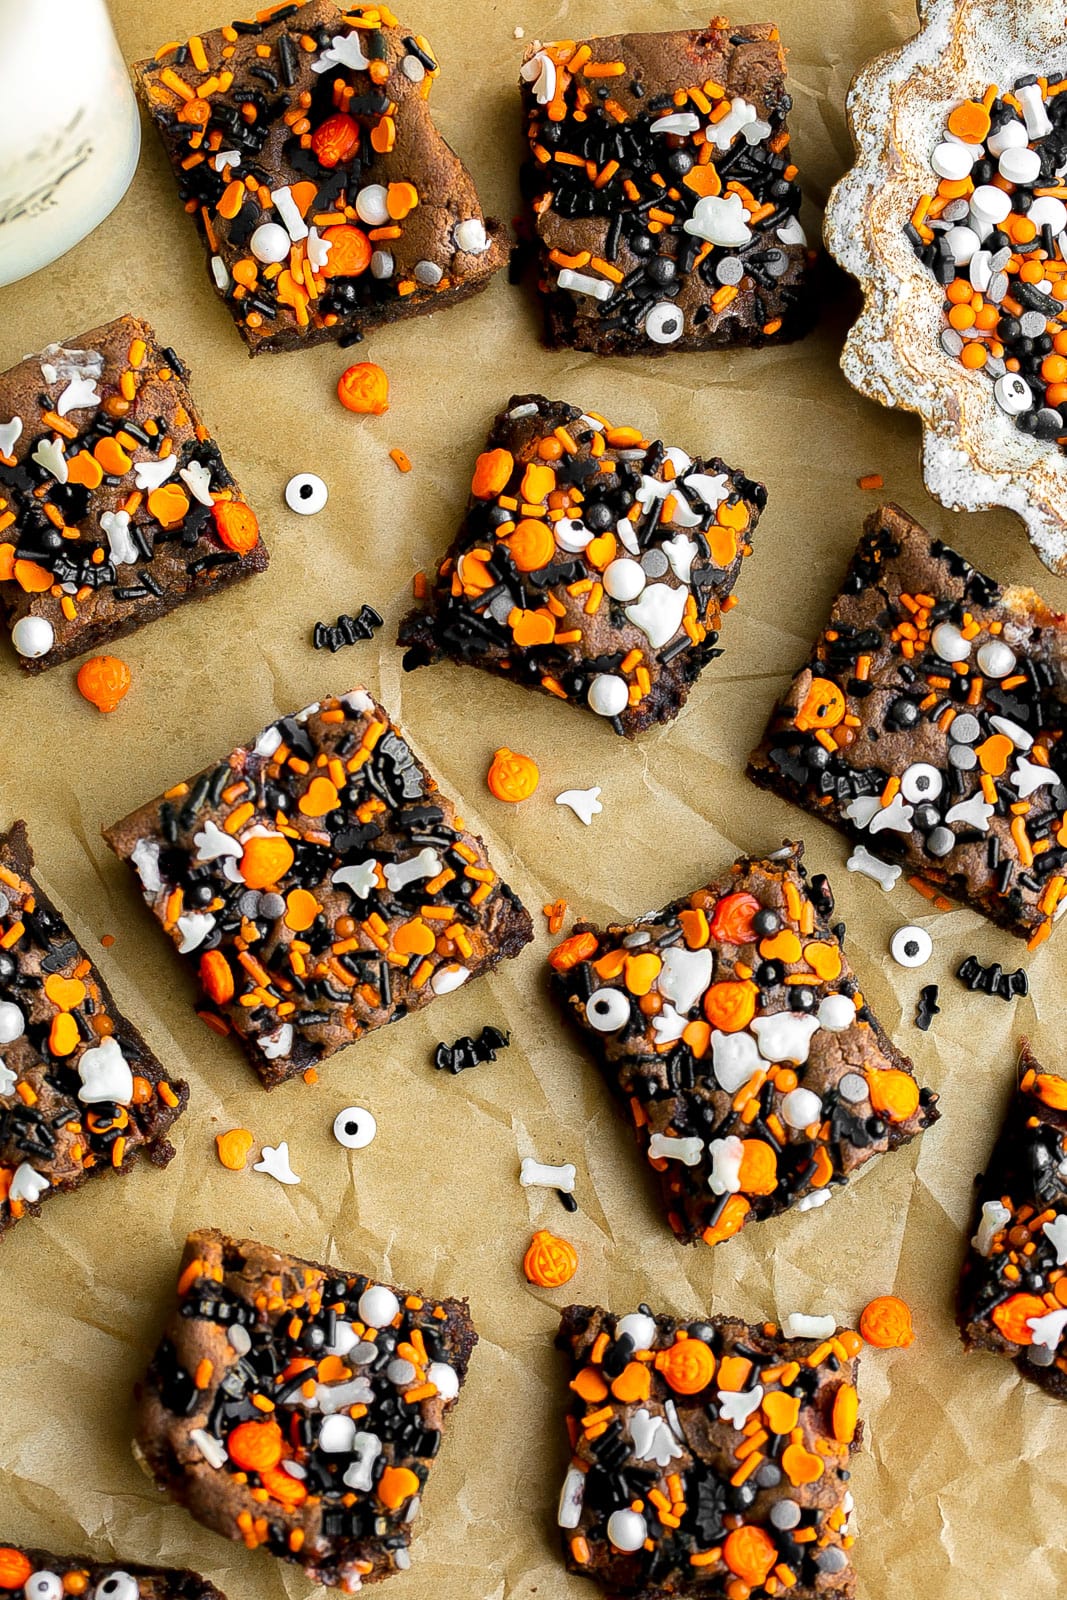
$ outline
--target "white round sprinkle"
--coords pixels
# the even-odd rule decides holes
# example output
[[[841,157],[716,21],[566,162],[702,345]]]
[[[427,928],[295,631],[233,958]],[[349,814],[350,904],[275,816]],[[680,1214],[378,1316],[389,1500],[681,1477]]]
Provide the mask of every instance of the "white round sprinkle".
[[[46,618],[31,615],[20,618],[12,630],[12,642],[16,652],[28,659],[35,659],[44,655],[52,648],[55,636],[53,626]]]
[[[325,482],[313,473],[301,473],[290,479],[285,488],[284,494],[287,507],[300,515],[312,515],[322,510],[327,503],[328,491]]]
[[[998,165],[1001,176],[1011,183],[1027,185],[1034,183],[1038,177],[1041,165],[1041,159],[1038,152],[1025,146],[1012,146],[1000,156]]]
[[[358,1303],[358,1315],[361,1321],[372,1328],[379,1329],[389,1326],[398,1313],[400,1308],[396,1295],[387,1287],[380,1285],[373,1285],[363,1292]]]
[[[376,249],[371,255],[370,269],[372,276],[379,280],[386,280],[393,276],[395,269],[395,258],[388,250]]]
[[[454,230],[454,239],[457,250],[472,254],[481,254],[487,252],[490,243],[483,222],[477,218],[469,218],[457,224]]]
[[[980,236],[971,228],[965,225],[958,225],[951,228],[943,235],[945,246],[957,265],[962,266],[967,265],[980,246]]]
[[[978,666],[984,675],[996,679],[1000,679],[1010,675],[1015,667],[1017,658],[1013,650],[1000,639],[991,639],[984,642],[978,649],[976,658]]]
[[[855,1020],[856,1008],[851,998],[842,994],[830,994],[823,999],[819,1006],[817,1015],[820,1026],[830,1032],[841,1032],[848,1028]]]
[[[963,638],[959,629],[953,623],[943,622],[936,625],[932,632],[930,642],[935,653],[943,660],[953,662],[966,660],[971,654],[971,642]]]
[[[630,558],[620,557],[609,563],[603,574],[603,587],[611,598],[624,602],[636,599],[644,589],[646,581],[646,575],[640,563]]]
[[[249,242],[249,248],[258,261],[266,265],[280,263],[288,259],[292,241],[286,229],[277,223],[267,222],[256,228]]]
[[[627,1335],[633,1339],[635,1350],[644,1350],[652,1348],[656,1334],[656,1323],[652,1317],[643,1313],[630,1313],[619,1319],[616,1328],[616,1338]]]
[[[405,56],[401,62],[401,71],[413,82],[420,82],[425,76],[425,69],[423,65],[415,56]]]
[[[431,1362],[427,1370],[427,1379],[435,1385],[441,1398],[446,1401],[455,1399],[459,1392],[460,1386],[459,1378],[454,1368],[443,1362]]]
[[[26,1600],[62,1600],[63,1587],[61,1578],[52,1571],[42,1570],[32,1574],[26,1581],[23,1587]]]
[[[931,166],[940,177],[955,181],[967,178],[970,174],[974,161],[969,149],[966,145],[953,142],[946,142],[936,145],[931,157]]]
[[[355,201],[355,208],[359,219],[370,226],[383,226],[389,221],[387,189],[378,183],[365,186],[358,191]]]
[[[19,1006],[13,1002],[7,1001],[0,1001],[0,1045],[10,1044],[24,1033],[25,1021],[23,1013]]]
[[[930,935],[921,927],[914,925],[907,925],[895,930],[890,942],[890,953],[897,963],[905,967],[918,967],[924,965],[932,953],[932,941]]]
[[[641,1514],[628,1509],[616,1509],[609,1518],[607,1525],[607,1533],[610,1543],[617,1549],[624,1552],[633,1552],[642,1548],[647,1536],[647,1526],[645,1518]]]
[[[820,1097],[808,1089],[796,1088],[785,1095],[781,1108],[781,1115],[788,1125],[796,1129],[803,1129],[819,1121],[822,1110]]]
[[[140,1592],[137,1580],[129,1572],[118,1570],[109,1574],[98,1583],[93,1592],[93,1600],[138,1600]]]
[[[971,196],[970,204],[972,213],[985,224],[996,225],[1005,220],[1011,211],[1011,200],[1005,191],[992,185],[979,185]]]
[[[321,1425],[318,1441],[319,1448],[328,1453],[349,1453],[352,1449],[356,1431],[355,1421],[347,1414],[339,1413],[325,1417]]]
[[[349,1106],[338,1113],[333,1124],[333,1133],[338,1142],[347,1149],[357,1149],[364,1148],[372,1142],[377,1132],[376,1119],[367,1109],[356,1106]]]
[[[1030,409],[1033,403],[1033,395],[1027,382],[1017,373],[1006,373],[997,379],[994,385],[994,399],[998,406],[1007,414],[1011,416],[1018,415]]]
[[[660,344],[669,344],[675,342],[681,337],[684,330],[684,316],[680,309],[671,301],[662,301],[652,306],[646,317],[644,328],[646,334],[654,342]]]
[[[1043,196],[1035,199],[1027,215],[1039,229],[1047,225],[1051,228],[1054,235],[1061,233],[1067,225],[1067,208],[1061,200],[1053,196]]]
[[[991,154],[998,157],[1010,148],[1021,148],[1027,146],[1029,141],[1027,130],[1023,122],[1012,118],[990,135],[986,141],[987,147]]]
[[[931,801],[939,795],[943,786],[943,781],[939,770],[928,763],[918,762],[909,766],[901,776],[901,792],[907,802]]]
[[[600,716],[613,717],[620,715],[629,704],[629,689],[624,679],[612,674],[598,674],[593,679],[588,690],[587,699],[590,708]]]
[[[586,1015],[589,1025],[597,1031],[605,1033],[616,1031],[625,1025],[630,1016],[630,1003],[623,991],[613,988],[600,988],[590,997],[586,1004]]]

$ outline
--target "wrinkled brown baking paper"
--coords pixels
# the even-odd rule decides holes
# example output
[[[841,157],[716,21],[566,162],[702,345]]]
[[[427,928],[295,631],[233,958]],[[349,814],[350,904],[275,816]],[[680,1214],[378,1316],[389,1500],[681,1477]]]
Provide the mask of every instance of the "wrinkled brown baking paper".
[[[540,349],[535,307],[501,277],[469,304],[381,332],[355,355],[329,347],[252,362],[206,281],[204,258],[151,132],[132,191],[95,235],[31,281],[0,291],[0,366],[129,309],[145,314],[190,365],[196,398],[263,524],[274,557],[268,574],[154,625],[120,646],[135,675],[129,698],[106,719],[78,697],[71,667],[23,680],[5,649],[0,672],[0,822],[27,816],[42,878],[165,1064],[193,1086],[172,1166],[93,1183],[14,1229],[1,1253],[0,1538],[199,1568],[236,1600],[295,1600],[309,1591],[300,1571],[205,1532],[143,1479],[129,1454],[130,1396],[167,1314],[183,1235],[206,1223],[431,1292],[467,1294],[482,1339],[429,1486],[408,1572],[389,1582],[399,1600],[553,1600],[595,1593],[560,1567],[553,1513],[565,1460],[555,1309],[568,1298],[697,1314],[707,1308],[754,1318],[829,1312],[848,1324],[873,1294],[896,1290],[913,1305],[919,1337],[910,1351],[868,1353],[860,1387],[868,1441],[855,1462],[856,1562],[867,1599],[984,1600],[1052,1592],[1065,1582],[1063,1411],[994,1356],[963,1357],[950,1310],[972,1195],[1014,1076],[1016,1037],[1027,1030],[1048,1065],[1062,1065],[1066,932],[1035,954],[962,909],[939,915],[903,881],[891,894],[846,872],[843,839],[747,783],[742,767],[774,699],[822,623],[873,497],[855,479],[880,471],[887,492],[998,579],[1029,583],[1067,609],[1067,583],[1045,574],[1009,515],[950,516],[924,494],[918,469],[918,425],[857,398],[837,372],[838,351],[855,302],[838,280],[820,330],[801,344],[757,352],[603,361]],[[535,913],[539,942],[496,974],[334,1058],[314,1088],[295,1081],[266,1096],[238,1051],[196,1020],[188,979],[98,830],[296,706],[362,681],[383,698]],[[598,1075],[545,1000],[543,902],[565,896],[574,915],[637,914],[701,883],[740,853],[800,835],[812,869],[830,873],[865,995],[942,1100],[942,1123],[904,1152],[880,1159],[824,1209],[758,1225],[714,1252],[675,1245],[653,1205],[653,1188]],[[676,724],[629,747],[589,714],[448,664],[405,677],[392,641],[413,577],[452,536],[488,418],[517,390],[570,399],[696,452],[716,452],[769,484],[770,500],[715,662]],[[444,68],[432,100],[441,128],[472,167],[487,210],[509,219],[517,209],[518,107],[514,81],[525,39],[701,24],[707,14],[677,1],[413,0],[409,20],[430,37]],[[850,157],[842,103],[855,68],[914,29],[909,0],[781,0],[776,13],[791,59],[794,145],[810,201],[809,224]],[[229,19],[224,0],[113,0],[126,58]],[[287,1139],[299,1188],[217,1164],[214,1133],[240,1124],[271,1145]],[[531,1291],[520,1274],[522,1251],[538,1225],[572,1238],[582,1264],[567,1290]],[[350,416],[332,395],[339,372],[363,355],[381,361],[392,379],[392,409],[379,419]],[[508,1052],[457,1079],[431,1069],[432,1046],[490,1022],[512,1030]],[[964,992],[952,972],[969,952],[1030,970],[1033,996],[1014,1005]],[[310,649],[311,625],[366,600],[387,617],[380,641],[331,655]],[[541,789],[516,811],[493,800],[483,778],[495,747],[526,750],[541,764]],[[553,1193],[519,1188],[519,1159],[574,1160],[580,1213],[567,1217]],[[891,930],[913,920],[931,930],[935,955],[921,972],[898,969],[886,953]],[[380,1132],[371,1147],[349,1154],[331,1136],[334,1114],[352,1102],[372,1109]],[[284,509],[285,481],[308,469],[329,483],[327,509],[306,519]],[[561,790],[600,784],[604,809],[588,828],[552,801]],[[912,1024],[918,988],[938,981],[943,1009],[926,1035]],[[415,470],[401,477],[387,455],[393,445],[408,451]]]

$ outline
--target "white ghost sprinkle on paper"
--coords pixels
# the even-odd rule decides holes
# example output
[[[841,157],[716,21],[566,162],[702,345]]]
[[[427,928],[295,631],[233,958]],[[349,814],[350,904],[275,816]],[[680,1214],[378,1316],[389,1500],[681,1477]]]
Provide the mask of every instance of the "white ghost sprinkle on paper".
[[[555,804],[569,807],[584,825],[590,825],[593,816],[603,811],[603,806],[600,801],[601,787],[596,786],[586,790],[576,789],[565,791],[555,797]]]
[[[255,1164],[253,1170],[266,1173],[281,1183],[288,1185],[300,1184],[300,1178],[293,1173],[290,1163],[287,1141],[282,1141],[278,1147],[263,1146],[261,1160]]]

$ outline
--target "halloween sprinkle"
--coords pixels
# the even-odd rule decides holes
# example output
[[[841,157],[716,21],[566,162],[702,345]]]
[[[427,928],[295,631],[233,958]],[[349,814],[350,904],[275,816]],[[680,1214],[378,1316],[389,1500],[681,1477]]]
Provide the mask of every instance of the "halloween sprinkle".
[[[314,626],[312,637],[313,649],[327,649],[333,654],[345,646],[370,640],[377,629],[383,625],[383,618],[370,604],[363,604],[357,616],[341,614],[334,625],[318,622]]]
[[[1020,968],[1011,973],[1004,973],[999,963],[992,963],[985,968],[974,954],[964,959],[957,971],[957,976],[972,993],[979,992],[998,996],[1007,1001],[1026,996],[1029,991],[1028,975],[1024,969]]]
[[[436,1070],[449,1072],[454,1075],[484,1063],[495,1062],[498,1052],[510,1045],[510,1033],[487,1024],[477,1037],[462,1036],[450,1044],[440,1041],[434,1050],[433,1063]]]

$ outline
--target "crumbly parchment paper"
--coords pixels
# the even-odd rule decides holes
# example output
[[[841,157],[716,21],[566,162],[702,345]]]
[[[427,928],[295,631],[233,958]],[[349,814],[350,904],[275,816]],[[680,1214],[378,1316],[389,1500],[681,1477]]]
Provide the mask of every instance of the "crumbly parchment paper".
[[[10,1233],[0,1258],[0,1538],[199,1568],[236,1600],[296,1600],[309,1589],[298,1570],[220,1540],[155,1493],[129,1455],[131,1392],[167,1314],[183,1235],[208,1224],[438,1294],[467,1294],[482,1339],[430,1484],[408,1574],[390,1580],[398,1600],[555,1600],[594,1592],[560,1568],[553,1515],[565,1458],[555,1309],[567,1299],[759,1318],[828,1311],[847,1324],[873,1294],[896,1290],[913,1304],[919,1338],[910,1351],[867,1354],[860,1379],[868,1442],[856,1461],[857,1565],[867,1600],[911,1595],[951,1600],[1051,1592],[1065,1583],[1063,1411],[992,1356],[963,1357],[950,1309],[972,1197],[1014,1075],[1017,1035],[1026,1030],[1048,1064],[1059,1064],[1065,1022],[1065,932],[1035,954],[966,911],[936,912],[902,881],[891,894],[846,872],[843,840],[745,781],[742,767],[772,703],[821,624],[873,498],[855,480],[881,472],[887,493],[1001,580],[1029,583],[1067,610],[1067,583],[1044,572],[1013,517],[947,515],[921,488],[917,423],[858,399],[837,371],[838,352],[856,301],[837,277],[819,330],[802,344],[758,352],[606,361],[541,350],[534,305],[501,277],[465,306],[381,332],[353,355],[328,347],[251,362],[218,301],[154,135],[148,131],[139,174],[121,206],[93,236],[33,280],[0,291],[0,366],[129,309],[147,316],[190,365],[196,399],[259,516],[274,555],[269,572],[208,603],[190,605],[120,645],[135,684],[117,713],[105,719],[76,695],[70,667],[24,681],[5,650],[0,675],[0,822],[27,817],[41,877],[166,1065],[193,1087],[171,1167],[93,1183]],[[185,974],[98,830],[291,709],[362,681],[382,697],[536,915],[538,942],[491,977],[333,1058],[314,1088],[297,1081],[266,1095],[237,1051],[196,1019]],[[637,914],[703,882],[739,853],[799,836],[834,886],[864,993],[942,1099],[943,1121],[923,1140],[875,1164],[822,1210],[765,1223],[712,1252],[675,1245],[653,1206],[653,1188],[598,1075],[545,999],[543,902],[566,897],[574,915]],[[675,725],[630,747],[591,716],[458,666],[404,675],[392,640],[412,579],[453,534],[486,422],[514,390],[571,399],[690,450],[719,454],[769,485],[770,500],[715,662]],[[444,67],[432,99],[440,126],[472,168],[487,210],[509,219],[517,209],[519,40],[703,23],[700,6],[624,0],[414,0],[402,17],[428,35]],[[842,102],[856,67],[914,29],[909,0],[783,0],[773,11],[791,55],[794,142],[816,231],[819,205],[850,159]],[[112,0],[126,58],[229,19],[219,0]],[[287,1140],[299,1187],[218,1165],[213,1135],[242,1124],[263,1144]],[[519,1269],[532,1229],[563,1232],[580,1250],[580,1273],[565,1291],[531,1291]],[[381,361],[393,382],[388,415],[356,419],[333,398],[339,372],[361,356]],[[454,1078],[432,1070],[432,1046],[492,1022],[512,1032],[500,1059]],[[483,786],[491,752],[504,743],[535,756],[543,774],[537,796],[512,810]],[[1032,997],[1014,1005],[965,991],[952,972],[969,952],[1031,972]],[[310,649],[311,626],[366,601],[387,617],[380,640],[331,655]],[[580,1212],[568,1217],[553,1193],[519,1188],[519,1159],[574,1160]],[[935,954],[921,973],[895,967],[886,952],[891,930],[913,920],[930,928]],[[380,1128],[372,1146],[349,1154],[331,1136],[334,1114],[349,1103],[371,1108]],[[284,483],[306,469],[328,481],[327,509],[304,519],[284,509]],[[600,784],[604,809],[588,828],[552,801],[564,789]],[[926,1035],[912,1025],[919,986],[938,981],[942,1011]],[[401,477],[387,454],[404,448],[415,470]]]

